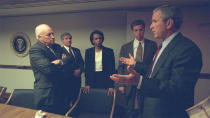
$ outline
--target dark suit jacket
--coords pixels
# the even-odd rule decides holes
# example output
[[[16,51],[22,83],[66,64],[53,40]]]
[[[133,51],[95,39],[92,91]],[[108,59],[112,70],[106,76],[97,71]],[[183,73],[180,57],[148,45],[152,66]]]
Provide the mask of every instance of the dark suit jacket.
[[[114,83],[110,78],[109,76],[115,73],[115,62],[114,53],[112,49],[106,47],[102,47],[102,61],[103,71],[105,75],[104,80],[103,82],[105,87],[108,88],[109,88],[113,87],[113,83]],[[95,82],[94,84],[95,79],[94,81],[95,64],[95,48],[93,47],[88,49],[87,49],[85,53],[85,71],[86,85],[88,85],[92,86],[96,84]]]
[[[72,58],[73,61],[74,59],[73,63],[74,61],[73,66],[71,62],[69,63],[72,65],[65,65],[63,71],[65,73],[63,73],[65,77],[66,78],[70,79],[70,76],[73,76],[73,71],[77,69],[80,69],[81,70],[81,74],[84,70],[84,62],[79,49],[77,48],[72,47],[72,48],[74,55],[73,57],[70,57],[70,55],[68,51],[63,47],[62,48],[63,53],[67,55],[68,57]],[[79,83],[81,83],[81,78],[81,77],[77,79],[80,80]]]
[[[149,65],[152,61],[152,60],[157,48],[157,44],[153,41],[146,39],[144,39],[144,49],[143,62]],[[121,47],[120,53],[120,57],[124,57],[129,58],[129,53],[131,53],[131,55],[135,55],[133,53],[133,44],[134,40],[130,41],[132,42],[129,42]],[[121,61],[119,61],[118,72],[119,74],[126,75],[130,72],[127,71],[127,65],[121,63]],[[132,87],[134,87],[135,90],[136,88],[136,86],[132,86],[127,85],[126,88],[126,96],[130,96],[131,95],[131,91]]]
[[[61,57],[61,49],[60,45],[56,44],[55,43],[52,47],[52,50],[54,50],[54,53],[46,46],[42,43],[38,41],[38,42],[34,44],[31,48],[29,52],[30,62],[35,78],[34,86],[35,100],[35,104],[38,109],[47,110],[49,109],[41,109],[45,106],[52,106],[56,103],[58,90],[58,86],[57,81],[58,83],[59,79],[61,76],[60,74],[62,66],[52,64],[51,62],[57,59],[60,59]],[[68,62],[68,59],[63,59],[64,65]]]
[[[141,87],[139,91],[139,94],[144,96],[143,114],[143,118],[187,118],[187,114],[186,114],[185,110],[193,105],[194,101],[194,87],[200,73],[202,65],[202,56],[199,48],[190,40],[184,37],[180,32],[168,45],[164,50],[160,56],[152,73],[151,78],[144,78],[142,82]],[[148,68],[145,64],[141,63],[136,63],[136,68],[135,66],[136,71],[142,74],[146,68]]]
[[[69,61],[70,65],[68,64],[64,66],[63,73],[64,79],[65,79],[63,84],[65,84],[63,85],[67,87],[65,88],[80,88],[81,86],[81,76],[79,77],[75,77],[73,74],[74,70],[79,69],[80,69],[81,73],[84,71],[84,62],[81,54],[79,49],[77,48],[72,47],[73,52],[74,56],[72,57],[69,56],[71,56],[67,50],[63,47],[62,46],[63,53],[67,55],[67,56],[74,59],[71,60],[74,60],[73,63],[74,61],[73,66],[71,62],[70,63]],[[68,91],[70,90],[66,90],[64,91]]]

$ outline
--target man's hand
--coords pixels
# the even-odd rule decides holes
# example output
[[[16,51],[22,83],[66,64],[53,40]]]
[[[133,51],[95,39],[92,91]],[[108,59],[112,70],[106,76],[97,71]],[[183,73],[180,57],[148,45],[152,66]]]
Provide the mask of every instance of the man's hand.
[[[125,87],[119,87],[119,91],[123,94],[125,94]]]
[[[88,85],[86,86],[85,86],[83,91],[85,94],[89,94],[90,90],[90,86]]]
[[[67,57],[66,54],[63,53],[62,55],[62,59],[66,58]]]
[[[124,64],[131,66],[133,66],[137,63],[136,62],[133,56],[129,53],[129,57],[131,58],[120,57],[120,61]]]
[[[76,69],[75,71],[74,69],[73,75],[76,77],[80,77],[81,73],[80,69]]]
[[[50,63],[52,63],[56,65],[62,65],[63,62],[60,60],[55,60]]]
[[[114,88],[108,88],[108,94],[107,92],[108,96],[110,95],[113,95],[114,93]]]
[[[110,76],[111,79],[117,83],[119,83],[127,85],[138,85],[140,77],[140,75],[134,70],[130,68],[130,66],[127,67],[128,72],[131,72],[127,75],[113,74],[114,75]]]

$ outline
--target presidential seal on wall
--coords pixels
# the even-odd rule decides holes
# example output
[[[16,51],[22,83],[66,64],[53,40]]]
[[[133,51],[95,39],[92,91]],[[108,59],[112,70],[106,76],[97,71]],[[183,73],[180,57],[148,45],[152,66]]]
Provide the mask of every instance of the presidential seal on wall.
[[[13,51],[17,56],[24,57],[28,54],[29,50],[31,45],[29,37],[24,33],[20,32],[19,32],[15,34],[14,34],[10,41],[10,46]]]

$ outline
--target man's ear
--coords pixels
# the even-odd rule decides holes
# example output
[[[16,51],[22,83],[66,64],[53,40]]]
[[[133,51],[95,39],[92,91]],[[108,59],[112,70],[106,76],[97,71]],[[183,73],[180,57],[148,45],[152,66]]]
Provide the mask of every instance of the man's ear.
[[[38,35],[38,39],[42,36]]]
[[[167,29],[171,29],[174,25],[174,20],[171,18],[169,18],[166,23],[167,27]]]

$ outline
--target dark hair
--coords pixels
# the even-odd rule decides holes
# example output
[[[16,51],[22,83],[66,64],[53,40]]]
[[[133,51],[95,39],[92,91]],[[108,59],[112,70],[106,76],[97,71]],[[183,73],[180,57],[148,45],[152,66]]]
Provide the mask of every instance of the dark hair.
[[[68,36],[73,36],[69,33],[67,32],[63,32],[65,33],[61,34],[60,38],[62,39],[60,40],[63,40],[65,36],[70,35]]]
[[[139,20],[141,19],[137,20],[136,20],[132,22],[130,26],[132,31],[133,29],[133,27],[138,25],[142,25],[143,29],[145,29],[145,25],[144,20]]]
[[[98,30],[94,30],[90,35],[90,41],[92,45],[94,45],[93,42],[93,35],[95,34],[99,34],[101,37],[103,42],[104,40],[104,35],[102,31]]]
[[[176,6],[168,4],[164,5],[163,5],[154,9],[153,12],[153,13],[159,10],[160,10],[162,14],[161,17],[163,21],[167,21],[169,18],[173,19],[175,28],[178,29],[181,27],[183,20],[182,13],[180,9],[181,8],[179,8]]]

